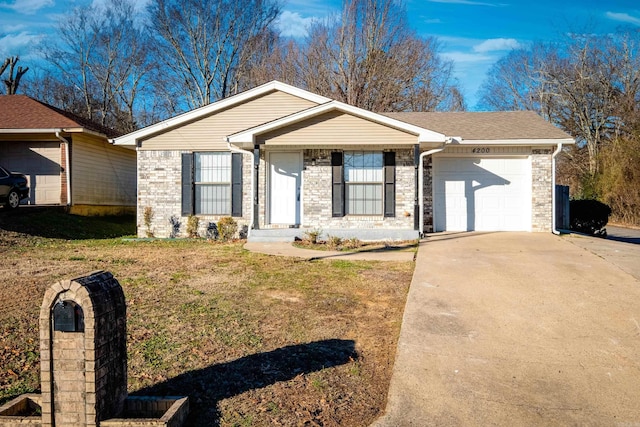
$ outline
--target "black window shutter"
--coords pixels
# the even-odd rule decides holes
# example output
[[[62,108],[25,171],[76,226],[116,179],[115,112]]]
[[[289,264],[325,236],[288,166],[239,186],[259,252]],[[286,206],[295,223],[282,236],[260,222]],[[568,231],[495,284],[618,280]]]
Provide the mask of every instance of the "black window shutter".
[[[331,155],[332,177],[332,217],[343,217],[345,212],[344,205],[344,190],[343,167],[343,152],[332,152]]]
[[[231,191],[232,195],[231,214],[234,217],[242,217],[242,201],[243,197],[242,178],[243,173],[242,169],[243,165],[243,155],[240,153],[232,153],[232,166],[231,170],[232,174]]]
[[[186,216],[194,214],[194,196],[193,173],[193,153],[183,153],[182,156],[182,215]]]
[[[384,152],[384,217],[395,217],[395,152]]]

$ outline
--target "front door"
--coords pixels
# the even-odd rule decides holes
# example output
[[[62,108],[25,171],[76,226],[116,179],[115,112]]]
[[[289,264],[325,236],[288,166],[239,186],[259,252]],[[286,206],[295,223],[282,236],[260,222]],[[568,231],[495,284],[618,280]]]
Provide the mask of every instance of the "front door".
[[[301,153],[297,152],[272,152],[269,157],[270,161],[270,185],[269,189],[270,203],[270,224],[300,225],[300,206],[301,174],[302,164]]]

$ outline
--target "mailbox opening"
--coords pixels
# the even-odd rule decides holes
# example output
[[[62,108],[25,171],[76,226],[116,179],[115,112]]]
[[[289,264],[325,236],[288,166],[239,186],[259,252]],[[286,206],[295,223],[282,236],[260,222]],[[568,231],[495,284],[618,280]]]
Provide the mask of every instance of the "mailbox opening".
[[[53,308],[53,327],[54,331],[69,332],[84,332],[84,316],[82,308],[79,305],[72,301],[58,301]]]

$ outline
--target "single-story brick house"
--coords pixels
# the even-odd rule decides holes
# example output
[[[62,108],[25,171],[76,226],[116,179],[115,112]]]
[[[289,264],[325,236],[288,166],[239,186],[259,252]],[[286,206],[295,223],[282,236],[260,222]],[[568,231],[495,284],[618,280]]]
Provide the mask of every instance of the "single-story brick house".
[[[0,164],[13,171],[25,174],[29,182],[30,197],[21,203],[32,205],[57,205],[68,206],[71,213],[90,215],[134,213],[136,201],[136,151],[130,147],[113,146],[108,139],[118,135],[111,130],[24,95],[0,95]]]
[[[115,139],[115,145],[135,147],[138,155],[138,234],[146,234],[143,211],[150,208],[154,215],[151,227],[156,236],[169,236],[171,216],[182,218],[183,225],[189,215],[199,215],[201,229],[224,216],[232,216],[249,230],[249,240],[292,239],[310,230],[320,229],[327,235],[365,239],[412,239],[424,232],[451,230],[484,230],[553,231],[552,215],[554,176],[554,158],[564,144],[575,143],[571,137],[531,112],[461,113],[399,113],[377,114],[274,81]]]

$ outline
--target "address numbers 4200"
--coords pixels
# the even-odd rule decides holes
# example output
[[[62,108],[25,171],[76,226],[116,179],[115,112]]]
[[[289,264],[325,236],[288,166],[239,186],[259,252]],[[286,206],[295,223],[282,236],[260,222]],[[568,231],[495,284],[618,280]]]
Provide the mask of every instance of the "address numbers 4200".
[[[490,148],[488,147],[477,147],[472,149],[472,153],[484,154],[489,153],[490,153]]]

